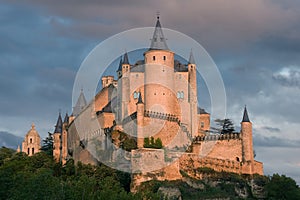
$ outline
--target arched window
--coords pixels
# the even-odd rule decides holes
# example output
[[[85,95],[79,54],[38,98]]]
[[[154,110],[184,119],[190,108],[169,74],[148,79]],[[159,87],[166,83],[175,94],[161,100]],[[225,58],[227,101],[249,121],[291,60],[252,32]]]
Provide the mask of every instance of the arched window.
[[[135,91],[133,95],[134,99],[137,99],[139,97],[140,93]]]
[[[30,138],[30,143],[32,143],[32,138]]]
[[[29,156],[30,150],[30,148],[29,147],[27,153]]]
[[[32,156],[34,153],[34,148],[32,148]]]
[[[163,60],[166,60],[166,56],[163,56]]]
[[[153,56],[153,60],[155,61],[155,56]]]

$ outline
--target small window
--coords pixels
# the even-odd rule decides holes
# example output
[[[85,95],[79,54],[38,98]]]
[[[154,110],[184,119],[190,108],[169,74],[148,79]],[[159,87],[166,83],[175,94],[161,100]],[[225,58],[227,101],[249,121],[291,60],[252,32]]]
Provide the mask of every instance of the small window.
[[[166,56],[163,56],[163,60],[166,60]]]
[[[204,128],[204,122],[201,122],[201,128]]]
[[[32,148],[32,156],[34,153],[34,148]]]
[[[28,156],[30,152],[30,148],[28,148],[27,152]]]
[[[155,56],[153,56],[153,60],[155,61]]]
[[[165,95],[165,93],[162,94]]]
[[[184,92],[183,91],[179,91],[178,93],[177,91],[177,98],[180,99],[184,99]]]
[[[239,163],[240,161],[239,157],[236,157],[236,159]]]
[[[135,100],[136,99],[139,97],[139,92],[134,92],[133,96]]]
[[[181,91],[180,96],[181,99],[184,99],[184,93],[185,92]]]
[[[32,138],[30,138],[30,143],[32,143]]]

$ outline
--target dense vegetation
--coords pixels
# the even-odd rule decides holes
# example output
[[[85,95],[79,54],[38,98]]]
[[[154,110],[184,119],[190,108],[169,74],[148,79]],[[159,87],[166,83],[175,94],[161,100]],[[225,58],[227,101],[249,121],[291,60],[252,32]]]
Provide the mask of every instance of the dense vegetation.
[[[236,194],[236,190],[237,186],[246,188],[251,193],[248,180],[241,176],[235,174],[221,173],[210,181],[217,181],[218,185],[214,186],[208,182],[203,180],[193,180],[193,187],[185,181],[166,181],[162,182],[156,181],[152,181],[142,184],[138,193],[134,194],[129,192],[131,179],[129,174],[112,169],[100,164],[97,166],[85,165],[81,163],[75,164],[70,159],[64,167],[53,161],[52,156],[42,152],[30,157],[23,153],[17,153],[13,150],[3,147],[0,150],[0,199],[99,199],[161,199],[161,195],[158,191],[160,187],[171,187],[179,189],[183,199],[196,199],[216,197],[228,197],[231,199],[237,199]],[[300,199],[300,191],[294,180],[283,175],[276,174],[270,177],[260,176],[254,177],[256,183],[263,186],[267,199]],[[202,168],[197,171],[204,173],[215,173],[211,170]],[[255,199],[251,194],[251,198]]]

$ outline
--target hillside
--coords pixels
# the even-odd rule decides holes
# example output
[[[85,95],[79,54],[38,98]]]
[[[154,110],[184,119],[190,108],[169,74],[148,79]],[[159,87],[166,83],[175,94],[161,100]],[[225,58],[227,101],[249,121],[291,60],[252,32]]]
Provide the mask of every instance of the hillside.
[[[17,146],[21,144],[23,140],[24,139],[20,137],[15,135],[8,132],[2,131],[0,131],[0,147],[4,146],[9,148],[16,149],[17,149]]]
[[[130,174],[114,170],[103,165],[96,166],[86,165],[79,163],[75,166],[73,161],[70,159],[64,167],[59,164],[54,162],[52,157],[42,152],[30,157],[23,153],[15,153],[14,150],[3,147],[0,150],[0,199],[113,199],[162,199],[163,196],[169,196],[169,199],[177,199],[180,197],[183,199],[300,199],[300,190],[293,179],[285,176],[276,174],[271,177],[261,176],[254,176],[254,178],[247,176],[240,176],[235,174],[215,172],[209,168],[198,169],[203,175],[203,179],[199,180],[193,179],[183,172],[184,179],[180,181],[152,181],[143,183],[136,194],[130,193]]]

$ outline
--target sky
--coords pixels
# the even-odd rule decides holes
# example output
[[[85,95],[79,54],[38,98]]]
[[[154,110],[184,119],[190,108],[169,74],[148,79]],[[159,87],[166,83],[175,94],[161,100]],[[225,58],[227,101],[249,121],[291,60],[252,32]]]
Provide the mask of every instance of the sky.
[[[49,0],[41,1],[34,1],[0,0],[0,92],[0,131],[6,131],[19,136],[24,136],[34,122],[41,136],[45,137],[48,131],[53,132],[59,110],[72,113],[72,89],[76,74],[83,60],[96,45],[112,35],[134,28],[154,26],[158,10],[163,27],[179,31],[193,38],[205,48],[217,65],[224,82],[227,98],[227,113],[226,117],[232,119],[238,129],[242,116],[243,106],[247,105],[250,119],[253,124],[253,130],[254,144],[257,160],[264,162],[265,174],[282,173],[292,177],[300,184],[300,108],[300,1],[294,0],[281,1],[277,0],[253,0],[249,1],[221,0],[158,1],[133,0],[125,1],[65,0],[58,3]],[[200,106],[206,107],[205,100],[200,100]]]

